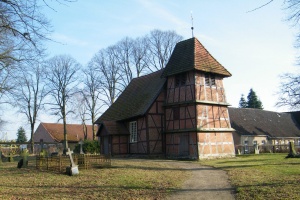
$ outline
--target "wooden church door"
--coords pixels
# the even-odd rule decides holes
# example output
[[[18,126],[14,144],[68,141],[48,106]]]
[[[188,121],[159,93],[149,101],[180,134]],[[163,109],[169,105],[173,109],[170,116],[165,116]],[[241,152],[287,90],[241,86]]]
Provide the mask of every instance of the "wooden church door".
[[[189,135],[187,134],[181,134],[179,138],[180,142],[179,140],[179,151],[178,153],[180,157],[185,156],[189,156]]]
[[[104,136],[103,139],[103,151],[105,152],[102,152],[106,155],[109,154],[109,136]]]

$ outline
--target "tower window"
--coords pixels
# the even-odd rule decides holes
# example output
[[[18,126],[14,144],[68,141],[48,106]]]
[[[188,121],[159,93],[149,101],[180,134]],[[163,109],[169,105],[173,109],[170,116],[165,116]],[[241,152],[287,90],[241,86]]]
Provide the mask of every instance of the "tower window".
[[[175,87],[177,87],[182,86],[186,84],[186,78],[187,80],[186,75],[186,73],[183,73],[175,75]]]
[[[215,76],[214,74],[210,74],[206,73],[205,76],[205,85],[208,86],[215,86],[216,85]]]

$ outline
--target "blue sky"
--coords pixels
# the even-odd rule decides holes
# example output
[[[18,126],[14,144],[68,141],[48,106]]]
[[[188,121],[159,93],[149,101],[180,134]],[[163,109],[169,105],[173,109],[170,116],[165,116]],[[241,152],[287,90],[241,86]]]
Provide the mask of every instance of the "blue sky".
[[[258,10],[251,12],[246,12],[264,4],[269,0],[229,0],[225,1],[215,0],[111,0],[79,0],[75,2],[63,5],[54,1],[50,2],[53,9],[45,9],[47,17],[51,20],[53,32],[50,37],[60,43],[47,42],[49,57],[60,54],[68,54],[72,56],[83,65],[86,65],[96,52],[111,45],[128,36],[134,38],[147,34],[153,29],[168,30],[173,30],[187,39],[192,37],[191,28],[191,10],[194,18],[194,34],[212,55],[228,70],[232,73],[232,77],[224,79],[224,83],[228,102],[237,108],[241,94],[247,95],[252,87],[262,102],[265,110],[278,111],[288,111],[284,109],[275,108],[277,88],[280,82],[279,75],[288,72],[294,72],[297,68],[295,64],[297,50],[293,47],[297,28],[291,27],[286,20],[288,11],[283,9],[283,0],[278,0]],[[39,120],[47,122],[57,122],[44,113]],[[7,131],[15,137],[17,128],[25,124],[25,120],[14,130],[7,127]]]

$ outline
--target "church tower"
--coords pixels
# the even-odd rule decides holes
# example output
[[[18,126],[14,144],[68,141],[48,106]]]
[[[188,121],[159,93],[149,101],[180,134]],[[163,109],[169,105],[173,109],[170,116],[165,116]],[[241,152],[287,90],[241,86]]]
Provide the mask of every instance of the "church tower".
[[[165,137],[165,152],[167,157],[201,159],[219,157],[228,157],[235,156],[233,139],[229,116],[227,107],[229,106],[226,100],[225,90],[223,84],[223,79],[231,76],[230,72],[221,65],[204,47],[197,38],[191,38],[177,44],[161,76],[167,79],[165,99],[164,107],[165,111],[165,123],[164,127]]]

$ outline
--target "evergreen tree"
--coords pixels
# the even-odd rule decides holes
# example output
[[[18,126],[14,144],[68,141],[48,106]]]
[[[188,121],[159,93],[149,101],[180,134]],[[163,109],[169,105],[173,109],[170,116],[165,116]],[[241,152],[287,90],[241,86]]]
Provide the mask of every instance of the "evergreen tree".
[[[242,93],[239,103],[239,108],[247,108],[248,105],[245,99],[243,94]]]
[[[27,142],[27,139],[25,131],[23,127],[20,127],[18,130],[17,134],[17,138],[16,142],[22,143],[23,142]]]
[[[250,108],[263,109],[263,107],[262,103],[259,99],[256,94],[253,90],[252,88],[251,88],[247,97],[247,108]]]

